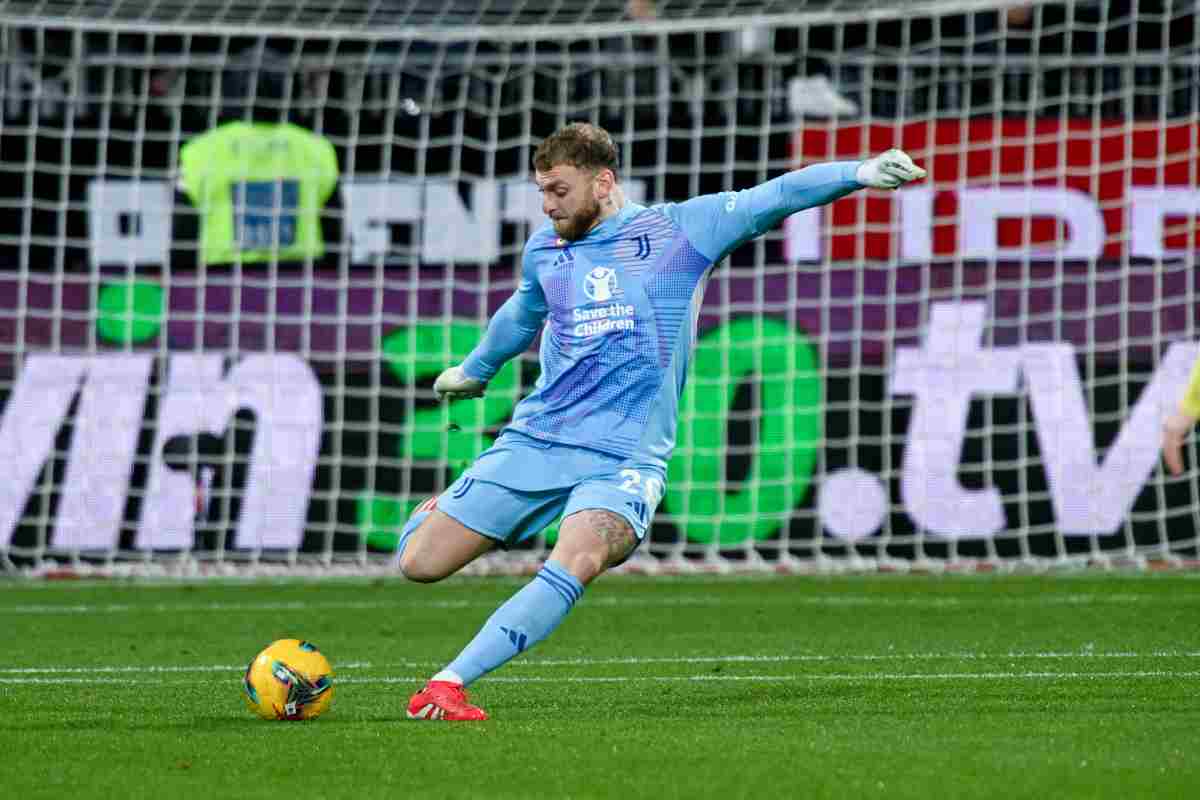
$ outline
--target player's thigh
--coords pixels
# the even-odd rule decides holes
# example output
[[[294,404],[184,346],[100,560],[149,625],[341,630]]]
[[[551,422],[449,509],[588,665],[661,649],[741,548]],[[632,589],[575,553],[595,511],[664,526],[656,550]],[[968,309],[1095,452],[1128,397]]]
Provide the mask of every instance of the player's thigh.
[[[566,505],[564,513],[569,514],[586,509],[600,509],[609,511],[626,520],[632,529],[637,542],[644,540],[665,488],[665,470],[655,466],[622,462],[612,469],[600,472],[583,481],[573,489]]]
[[[435,511],[413,533],[400,560],[402,572],[416,580],[435,581],[455,572],[495,546],[506,548],[537,534],[561,514],[569,495],[568,491],[525,492],[490,481],[479,480],[463,475],[438,497]]]
[[[399,567],[404,576],[417,582],[434,582],[452,574],[495,547],[496,541],[470,528],[439,509],[435,509],[413,532],[400,558]]]
[[[581,581],[590,580],[601,572],[625,561],[646,537],[655,510],[662,495],[665,476],[661,470],[651,467],[633,467],[622,465],[610,473],[598,475],[583,482],[573,490],[564,510],[565,518],[556,550],[560,556],[551,555],[569,568]]]
[[[512,546],[535,535],[550,524],[561,514],[570,494],[569,488],[540,491],[525,491],[511,487],[498,480],[479,480],[463,475],[437,499],[437,507],[463,525],[493,540],[503,547]]]

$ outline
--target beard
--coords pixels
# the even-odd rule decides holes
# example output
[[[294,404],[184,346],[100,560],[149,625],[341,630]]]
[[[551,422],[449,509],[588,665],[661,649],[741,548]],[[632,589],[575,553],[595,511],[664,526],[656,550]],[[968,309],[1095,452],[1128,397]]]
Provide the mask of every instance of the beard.
[[[583,208],[575,214],[563,219],[553,221],[553,226],[560,237],[569,241],[574,241],[582,238],[595,224],[599,218],[601,211],[599,202],[593,198],[590,205]]]

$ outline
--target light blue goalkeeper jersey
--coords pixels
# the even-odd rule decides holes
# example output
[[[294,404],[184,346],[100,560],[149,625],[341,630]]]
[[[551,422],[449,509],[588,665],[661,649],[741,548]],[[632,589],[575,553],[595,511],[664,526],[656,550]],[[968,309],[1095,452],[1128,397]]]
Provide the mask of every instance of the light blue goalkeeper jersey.
[[[863,186],[853,178],[859,162],[831,162],[797,170],[747,190],[701,196],[685,202],[646,206],[631,203],[574,242],[562,240],[550,225],[535,232],[526,243],[518,289],[491,319],[486,335],[462,365],[467,376],[488,381],[506,361],[524,351],[545,325],[540,350],[541,374],[532,393],[518,404],[508,428],[539,439],[602,451],[628,460],[665,467],[675,445],[678,404],[685,382],[704,288],[712,266],[737,247],[767,231],[793,212],[832,201]]]

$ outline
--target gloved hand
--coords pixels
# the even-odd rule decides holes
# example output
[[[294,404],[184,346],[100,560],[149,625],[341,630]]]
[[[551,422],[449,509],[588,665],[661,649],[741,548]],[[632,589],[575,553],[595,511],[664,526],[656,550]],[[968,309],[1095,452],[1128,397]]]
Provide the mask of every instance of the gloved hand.
[[[856,170],[856,179],[865,186],[878,189],[894,189],[908,182],[925,178],[927,174],[926,170],[916,165],[908,154],[898,149],[890,149],[875,157],[862,162]]]
[[[486,385],[486,381],[477,380],[466,375],[461,366],[457,365],[445,370],[439,375],[434,384],[434,390],[440,400],[483,396]]]
[[[1182,451],[1185,440],[1189,436],[1197,419],[1179,409],[1164,421],[1162,436],[1162,447],[1164,459],[1171,474],[1175,476],[1181,475],[1184,470]]]

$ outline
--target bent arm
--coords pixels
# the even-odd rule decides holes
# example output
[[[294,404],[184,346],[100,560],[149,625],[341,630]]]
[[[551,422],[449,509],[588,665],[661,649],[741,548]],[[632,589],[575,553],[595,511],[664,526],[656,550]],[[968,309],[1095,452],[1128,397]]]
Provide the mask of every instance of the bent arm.
[[[537,335],[546,317],[547,309],[541,297],[540,287],[534,292],[523,280],[521,285],[493,316],[482,340],[472,351],[462,365],[463,372],[469,377],[486,382],[490,380],[507,361],[525,351]]]

